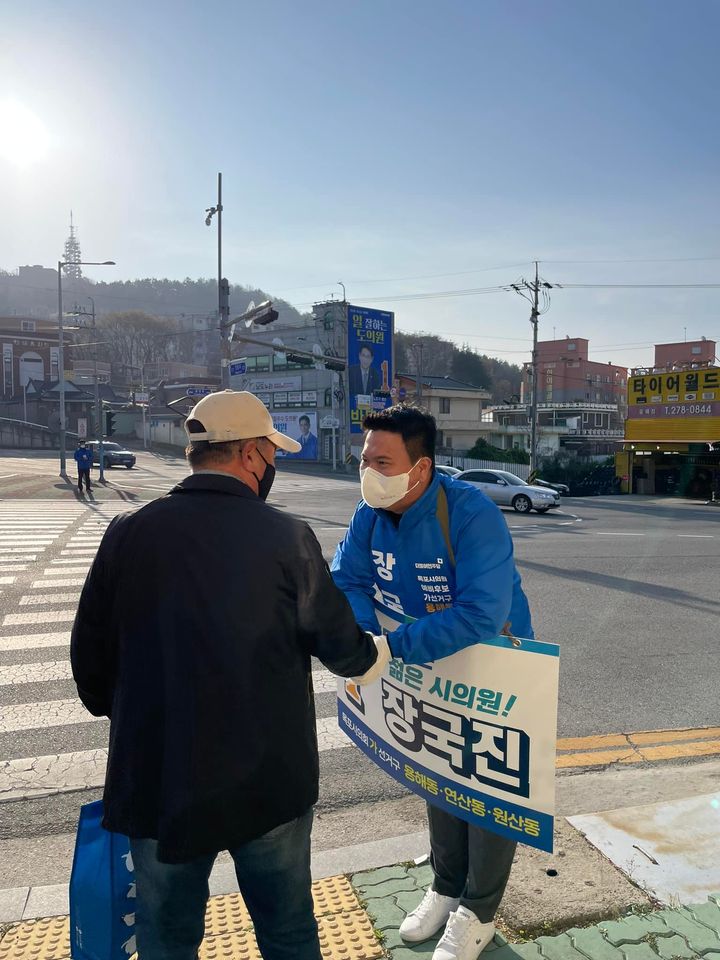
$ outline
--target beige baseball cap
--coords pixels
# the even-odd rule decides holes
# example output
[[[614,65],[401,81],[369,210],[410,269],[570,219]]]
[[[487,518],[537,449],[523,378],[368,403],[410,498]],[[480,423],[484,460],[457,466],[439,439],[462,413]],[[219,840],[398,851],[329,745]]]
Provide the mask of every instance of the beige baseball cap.
[[[209,394],[198,402],[185,422],[185,430],[191,442],[204,441],[218,443],[251,438],[264,437],[286,452],[297,453],[302,449],[300,443],[276,430],[270,413],[260,399],[250,392],[238,392],[230,389]]]

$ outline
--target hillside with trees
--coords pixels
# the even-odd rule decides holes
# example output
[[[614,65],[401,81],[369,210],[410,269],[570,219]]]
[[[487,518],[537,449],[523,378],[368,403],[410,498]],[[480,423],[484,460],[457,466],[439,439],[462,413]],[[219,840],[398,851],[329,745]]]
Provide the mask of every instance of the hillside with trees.
[[[459,347],[453,342],[438,336],[424,333],[410,334],[396,331],[395,340],[395,368],[397,372],[416,375],[420,361],[422,374],[429,376],[448,376],[489,390],[495,404],[519,398],[522,370],[520,366],[479,353],[466,343]]]
[[[192,279],[176,280],[151,278],[127,281],[97,282],[84,278],[76,281],[65,277],[63,281],[63,294],[65,309],[70,311],[75,303],[88,308],[87,297],[93,297],[98,316],[105,313],[124,313],[134,311],[165,318],[189,316],[207,316],[216,312],[218,300],[217,281],[213,279]],[[19,274],[0,270],[0,315],[8,316],[13,314],[48,317],[57,315],[57,281],[55,272],[41,268],[22,268]],[[298,324],[302,322],[302,315],[286,301],[274,299],[270,294],[259,289],[235,284],[230,286],[230,301],[231,317],[243,312],[251,301],[258,303],[273,298],[278,311],[280,324]]]

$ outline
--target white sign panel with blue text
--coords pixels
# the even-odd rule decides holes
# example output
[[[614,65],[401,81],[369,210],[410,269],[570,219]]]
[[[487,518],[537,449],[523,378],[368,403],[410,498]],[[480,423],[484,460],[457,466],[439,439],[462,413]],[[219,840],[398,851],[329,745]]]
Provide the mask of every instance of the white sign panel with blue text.
[[[558,646],[524,639],[516,647],[513,640],[505,636],[472,646],[436,662],[412,666],[393,659],[382,679],[362,688],[340,680],[338,688],[339,726],[371,760],[402,784],[428,802],[471,823],[538,849],[553,852],[554,795],[559,665]],[[380,622],[383,630],[391,631],[399,625],[381,613]]]

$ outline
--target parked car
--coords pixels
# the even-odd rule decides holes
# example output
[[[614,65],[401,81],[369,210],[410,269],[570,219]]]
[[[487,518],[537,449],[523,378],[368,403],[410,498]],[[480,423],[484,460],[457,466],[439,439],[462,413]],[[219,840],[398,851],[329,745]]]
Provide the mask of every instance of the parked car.
[[[520,513],[527,513],[534,509],[541,514],[560,504],[560,496],[558,492],[541,486],[530,485],[512,473],[502,470],[486,470],[470,469],[462,472],[456,479],[471,483],[479,488],[497,504],[501,506],[512,506],[514,510]]]
[[[551,482],[536,478],[533,482],[534,485],[548,488],[555,490],[562,495],[569,495],[570,489],[568,485],[560,482]]]
[[[103,441],[103,454],[104,468],[108,469],[114,466],[123,466],[130,470],[136,463],[136,458],[134,454],[117,443],[109,441]],[[99,464],[99,441],[91,441],[87,444],[93,455],[93,464]]]
[[[462,471],[458,468],[451,466],[447,465],[435,464],[435,470],[441,473],[450,477],[458,477]]]

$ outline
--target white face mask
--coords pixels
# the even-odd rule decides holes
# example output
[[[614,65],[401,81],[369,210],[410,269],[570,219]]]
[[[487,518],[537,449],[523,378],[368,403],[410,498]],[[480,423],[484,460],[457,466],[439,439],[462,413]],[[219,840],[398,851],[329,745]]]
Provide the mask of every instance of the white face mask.
[[[418,485],[420,481],[410,486],[410,471],[396,476],[387,476],[370,467],[361,467],[360,472],[362,497],[370,507],[386,509],[399,502],[413,489]]]

